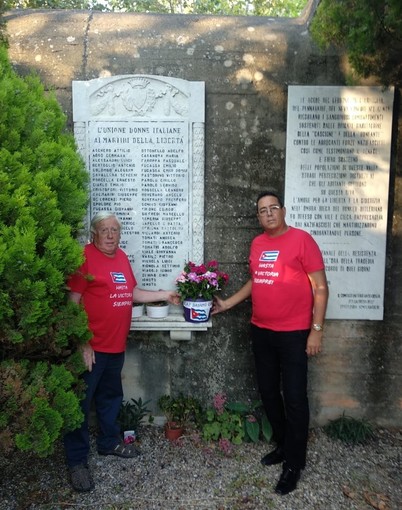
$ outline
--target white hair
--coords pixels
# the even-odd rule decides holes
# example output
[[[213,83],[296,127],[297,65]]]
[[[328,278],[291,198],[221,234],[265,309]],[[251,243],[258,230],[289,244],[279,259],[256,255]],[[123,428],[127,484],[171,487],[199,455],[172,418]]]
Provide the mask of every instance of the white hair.
[[[107,211],[101,211],[97,213],[93,216],[93,217],[90,224],[90,228],[91,238],[96,232],[96,230],[97,224],[106,219],[113,218],[118,222],[116,223],[118,223],[120,230],[122,226],[121,222],[115,214],[111,212]]]

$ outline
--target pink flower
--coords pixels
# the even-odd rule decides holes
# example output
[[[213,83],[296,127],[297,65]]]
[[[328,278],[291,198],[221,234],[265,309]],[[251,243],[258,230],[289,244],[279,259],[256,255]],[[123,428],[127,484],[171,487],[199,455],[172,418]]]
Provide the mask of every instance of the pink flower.
[[[185,273],[184,271],[176,278],[176,282],[178,282],[182,283],[186,282],[187,278],[187,273]]]
[[[224,454],[228,456],[232,453],[233,447],[231,443],[228,439],[224,438],[220,438],[219,441],[219,448]]]
[[[195,272],[190,272],[187,276],[187,277],[189,281],[193,281],[198,283],[200,279],[199,278],[198,274]]]
[[[221,291],[227,282],[229,278],[227,274],[217,270],[218,265],[217,261],[213,260],[205,264],[197,265],[190,261],[186,263],[184,269],[176,279],[176,284],[181,300],[203,298],[207,300],[212,300],[216,292]]]
[[[223,413],[225,409],[225,405],[227,401],[227,395],[223,393],[219,393],[214,396],[213,402],[213,406],[218,415]]]

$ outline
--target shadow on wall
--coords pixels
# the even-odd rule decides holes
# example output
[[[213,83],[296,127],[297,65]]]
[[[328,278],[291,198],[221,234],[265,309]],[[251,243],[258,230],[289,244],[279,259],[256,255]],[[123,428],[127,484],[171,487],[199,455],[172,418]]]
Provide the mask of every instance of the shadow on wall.
[[[100,77],[124,74],[146,74],[172,76],[188,80],[201,80],[207,83],[207,92],[220,93],[262,94],[267,102],[273,100],[271,107],[284,107],[277,103],[278,97],[272,97],[272,91],[278,86],[280,70],[284,60],[290,62],[292,55],[287,53],[290,45],[300,57],[300,46],[308,38],[307,25],[317,2],[310,0],[302,16],[295,19],[251,17],[184,15],[169,15],[57,10],[28,10],[8,12],[5,17],[10,41],[10,57],[20,75],[33,71],[38,73],[47,88],[52,88],[58,93],[71,91],[71,80],[87,80]]]

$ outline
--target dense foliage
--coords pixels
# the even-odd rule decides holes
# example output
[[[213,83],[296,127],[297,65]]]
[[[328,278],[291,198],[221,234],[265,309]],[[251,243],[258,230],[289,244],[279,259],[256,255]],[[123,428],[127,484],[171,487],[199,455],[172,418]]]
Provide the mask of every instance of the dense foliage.
[[[402,0],[321,0],[311,25],[311,32],[314,39],[325,50],[332,44],[347,52],[351,63],[356,72],[363,77],[371,75],[377,76],[384,85],[390,85],[402,86]]]
[[[87,199],[87,175],[83,162],[77,153],[73,137],[65,132],[65,117],[53,95],[46,94],[38,78],[32,76],[22,79],[11,68],[5,47],[0,47],[0,322],[0,449],[9,450],[15,446],[45,455],[51,451],[53,445],[63,428],[75,427],[82,418],[78,403],[77,375],[82,368],[81,357],[72,354],[79,344],[89,340],[86,314],[67,299],[66,279],[82,262],[82,248],[75,239],[85,214]]]
[[[229,443],[236,444],[240,444],[244,441],[252,442],[256,442],[262,439],[270,443],[272,436],[272,428],[263,409],[262,401],[254,401],[246,403],[242,402],[229,402],[226,393],[217,393],[213,400],[213,407],[208,409],[205,414],[205,421],[202,427],[203,439],[207,441],[218,441],[220,448],[227,453],[230,449]]]
[[[105,11],[146,12],[180,14],[205,14],[228,15],[245,15],[294,17],[299,16],[306,4],[307,0],[194,0],[111,0],[104,1],[98,0],[5,0],[9,9],[22,8],[78,9],[89,9]]]

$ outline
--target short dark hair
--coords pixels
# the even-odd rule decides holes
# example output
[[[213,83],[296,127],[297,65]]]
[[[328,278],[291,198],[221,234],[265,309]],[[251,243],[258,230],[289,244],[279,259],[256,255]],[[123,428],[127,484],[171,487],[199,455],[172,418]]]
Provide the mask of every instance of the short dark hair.
[[[262,191],[258,196],[256,202],[257,214],[258,212],[258,203],[260,199],[266,196],[271,196],[276,198],[281,208],[284,206],[283,200],[281,198],[275,191]]]

